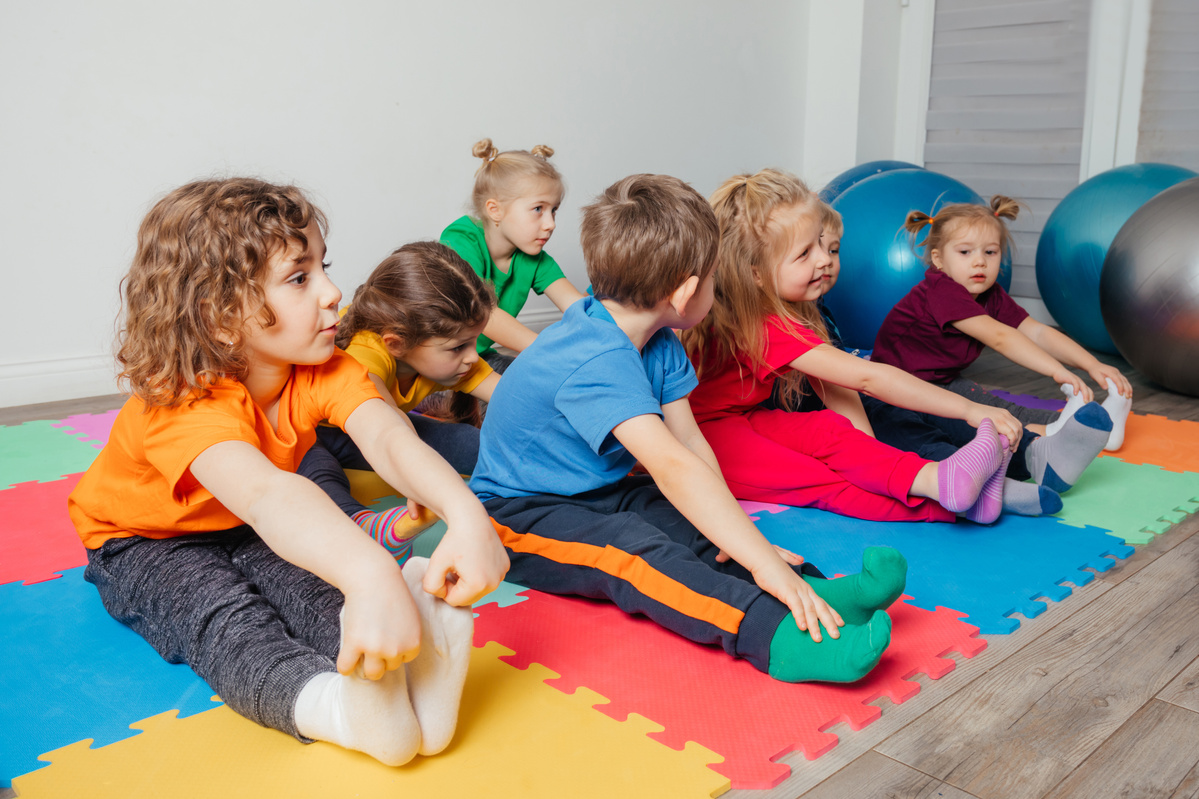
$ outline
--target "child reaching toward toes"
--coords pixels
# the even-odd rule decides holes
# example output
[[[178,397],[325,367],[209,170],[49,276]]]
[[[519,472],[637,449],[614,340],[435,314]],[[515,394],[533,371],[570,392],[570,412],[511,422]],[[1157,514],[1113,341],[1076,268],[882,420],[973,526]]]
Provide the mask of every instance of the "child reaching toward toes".
[[[1037,481],[1060,493],[1068,489],[1103,447],[1122,445],[1125,420],[1131,407],[1132,386],[1118,370],[1101,362],[1064,334],[1031,318],[996,282],[1003,254],[1010,248],[1010,232],[1000,219],[1016,219],[1020,207],[1013,199],[996,194],[989,205],[948,204],[932,217],[916,210],[909,215],[904,228],[914,237],[927,226],[928,235],[924,242],[926,275],[887,315],[877,335],[872,360],[892,365],[980,403],[1006,408],[1034,432],[1056,438],[1066,433],[1069,440],[1042,447],[1028,467]],[[1023,407],[994,396],[959,374],[976,359],[987,345],[1019,364],[1054,379],[1072,399],[1062,414]],[[1092,390],[1066,366],[1081,368],[1109,392],[1102,406],[1093,402]]]
[[[827,333],[815,303],[824,293],[823,275],[831,262],[821,243],[822,216],[818,198],[797,177],[771,168],[727,180],[710,199],[720,226],[720,246],[711,316],[682,335],[700,379],[692,398],[695,415],[734,496],[743,499],[816,507],[863,519],[903,521],[953,521],[956,513],[981,524],[996,521],[1002,508],[1002,470],[1021,429],[1011,415],[932,387],[899,370],[860,359],[828,344]],[[858,392],[880,397],[896,404],[966,420],[978,430],[972,441],[938,464],[875,441]],[[772,394],[776,381],[784,380],[783,401],[800,391],[805,375],[829,410],[804,413],[759,407]]]
[[[470,475],[478,456],[477,400],[488,401],[500,377],[477,355],[476,341],[496,304],[491,292],[467,264],[450,248],[435,242],[416,242],[402,246],[385,259],[356,291],[352,302],[343,312],[335,342],[364,367],[381,395],[434,451],[444,458],[459,474]],[[438,520],[432,513],[407,504],[381,512],[373,512],[353,498],[344,469],[370,470],[370,466],[350,436],[338,427],[323,425],[317,428],[317,442],[306,454],[297,472],[317,482],[341,509],[403,563],[410,554],[415,536]],[[450,405],[455,420],[442,421],[411,412],[431,393],[445,389],[454,392]]]
[[[976,431],[965,421],[928,414],[896,406],[874,397],[865,396],[861,398],[866,416],[877,439],[886,444],[933,461],[943,460],[971,441]],[[1036,462],[1039,448],[1067,446],[1069,435],[1049,441],[1025,428],[1008,464],[1003,487],[1003,512],[1024,515],[1042,515],[1057,513],[1063,507],[1060,495],[1046,486],[1024,482],[1030,478],[1028,449],[1033,446],[1032,462]],[[835,288],[839,271],[839,251],[845,228],[840,214],[826,203],[821,202],[822,226],[821,242],[831,261],[822,278],[822,296],[816,303],[833,347],[843,348],[833,317],[825,302],[828,292]],[[797,410],[820,410],[825,407],[817,394],[807,391],[799,401]],[[776,382],[776,395],[780,386]]]
[[[501,374],[513,358],[495,352],[493,343],[517,352],[526,349],[538,335],[516,320],[531,291],[548,296],[561,312],[584,296],[563,274],[556,262],[544,249],[556,226],[555,218],[564,193],[561,176],[549,160],[555,151],[544,144],[526,150],[499,151],[488,138],[475,143],[471,153],[484,161],[477,172],[471,203],[477,218],[463,216],[448,226],[441,235],[441,242],[455,249],[496,293],[498,302],[479,340],[478,353]]]
[[[582,246],[595,295],[573,305],[516,359],[494,392],[481,432],[480,457],[470,484],[497,523],[512,561],[511,579],[542,591],[610,599],[627,613],[638,613],[695,642],[718,645],[779,680],[851,682],[874,668],[890,640],[890,619],[883,610],[903,591],[907,562],[890,547],[866,551],[861,574],[828,581],[798,556],[772,548],[728,492],[712,454],[693,420],[687,397],[697,380],[672,328],[686,329],[705,317],[711,303],[718,229],[708,203],[684,182],[666,176],[634,175],[610,187],[582,213]],[[635,461],[642,463],[649,475],[628,475]]]
[[[502,580],[508,560],[482,507],[451,468],[380,397],[361,365],[335,347],[339,291],[325,273],[324,215],[296,188],[241,178],[196,182],[172,191],[153,207],[139,228],[136,256],[123,282],[124,316],[118,358],[133,395],[117,415],[109,441],[68,499],[69,514],[87,550],[86,579],[96,585],[108,613],[143,636],[168,662],[189,664],[238,714],[307,742],[325,740],[396,765],[445,748],[454,731],[473,627],[469,604]],[[324,418],[345,429],[380,475],[446,519],[450,529],[429,560],[415,559],[404,572],[391,555],[362,533],[313,483],[292,473]],[[444,646],[421,646],[432,635]]]

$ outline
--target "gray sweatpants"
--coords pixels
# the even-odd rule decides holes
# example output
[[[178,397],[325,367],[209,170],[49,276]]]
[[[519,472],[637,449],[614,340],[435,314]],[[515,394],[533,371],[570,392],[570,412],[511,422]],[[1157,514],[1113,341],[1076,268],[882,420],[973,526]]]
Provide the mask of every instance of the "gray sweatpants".
[[[145,638],[170,663],[187,663],[234,711],[264,726],[273,728],[310,742],[296,731],[294,716],[295,701],[302,687],[317,673],[334,671],[340,640],[339,615],[345,599],[338,589],[276,555],[250,527],[242,526],[231,530],[156,540],[138,537],[111,539],[98,549],[89,551],[85,579],[96,585],[107,612]]]

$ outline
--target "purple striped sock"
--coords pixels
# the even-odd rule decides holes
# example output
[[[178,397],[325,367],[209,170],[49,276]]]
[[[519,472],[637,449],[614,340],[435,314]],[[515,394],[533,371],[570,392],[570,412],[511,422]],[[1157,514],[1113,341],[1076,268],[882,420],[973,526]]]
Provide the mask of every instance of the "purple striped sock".
[[[965,516],[968,520],[982,524],[990,524],[998,520],[1003,508],[1003,494],[1007,467],[1012,455],[1008,447],[1008,441],[1006,436],[1000,435],[999,440],[1003,448],[1003,454],[999,466],[984,485],[977,500],[971,508],[967,510]]]
[[[996,471],[1002,458],[1000,440],[991,421],[984,418],[974,439],[948,458],[938,464],[938,483],[941,505],[952,512],[957,513],[967,511],[975,504],[986,482]]]

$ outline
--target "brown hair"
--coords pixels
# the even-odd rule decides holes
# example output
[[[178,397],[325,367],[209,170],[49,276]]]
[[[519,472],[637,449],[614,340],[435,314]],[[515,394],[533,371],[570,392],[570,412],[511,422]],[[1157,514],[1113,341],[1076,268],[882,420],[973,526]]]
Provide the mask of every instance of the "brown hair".
[[[994,195],[988,205],[965,203],[947,205],[931,216],[921,211],[913,211],[908,214],[903,229],[912,237],[913,247],[917,246],[916,235],[926,226],[930,229],[923,243],[925,250],[922,261],[927,265],[932,265],[932,251],[942,250],[949,235],[959,222],[974,225],[980,224],[993,225],[999,235],[1001,254],[1006,254],[1012,246],[1012,238],[1010,232],[1000,219],[1016,220],[1021,203],[1004,195]]]
[[[562,188],[563,182],[560,173],[548,160],[555,152],[548,145],[535,145],[531,151],[521,150],[499,151],[488,137],[476,143],[472,149],[472,155],[484,161],[477,171],[472,196],[472,205],[478,218],[483,220],[486,216],[486,203],[489,198],[504,202],[516,198],[523,187],[523,182],[531,178],[550,181]]]
[[[263,280],[272,256],[294,245],[307,252],[306,228],[313,222],[326,231],[326,217],[296,186],[277,186],[252,178],[197,181],[175,189],[156,203],[141,223],[134,259],[120,286],[123,299],[123,326],[118,334],[119,379],[148,406],[172,406],[191,396],[202,396],[212,384],[223,377],[243,378],[248,366],[244,351],[244,321],[262,313],[264,326],[274,325],[276,318],[266,301]]]
[[[637,174],[627,177],[613,184],[583,210],[580,235],[588,275],[596,297],[610,299],[641,309],[651,308],[670,295],[692,275],[704,280],[714,267],[719,239],[719,229],[711,208],[701,195],[682,180],[664,175]]]
[[[683,343],[699,369],[710,355],[722,360],[745,354],[756,367],[764,363],[763,327],[767,317],[775,315],[795,325],[803,325],[827,342],[828,335],[815,302],[787,302],[777,295],[773,272],[790,242],[791,220],[801,217],[814,217],[822,213],[817,196],[797,177],[785,171],[766,168],[754,174],[738,175],[724,182],[709,199],[719,224],[720,242],[715,285],[715,300],[707,322],[682,333]],[[784,398],[793,398],[802,392],[802,374],[793,371],[779,377],[784,381]]]
[[[483,324],[489,319],[496,302],[493,292],[454,250],[438,242],[424,241],[406,244],[394,251],[380,263],[356,292],[338,327],[336,343],[344,349],[358,332],[369,331],[381,336],[390,333],[398,337],[405,351],[431,338],[454,338],[466,330]],[[478,423],[478,404],[471,395],[455,392],[450,407],[451,420]]]

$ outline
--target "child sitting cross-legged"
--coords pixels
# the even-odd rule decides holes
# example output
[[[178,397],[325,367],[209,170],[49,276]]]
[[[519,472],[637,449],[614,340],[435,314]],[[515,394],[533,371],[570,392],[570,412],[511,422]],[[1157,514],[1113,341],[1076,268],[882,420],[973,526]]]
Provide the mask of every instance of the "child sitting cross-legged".
[[[595,295],[573,305],[514,361],[494,392],[481,432],[479,460],[470,484],[501,529],[514,581],[543,591],[609,599],[628,613],[638,613],[693,641],[718,645],[780,681],[854,681],[872,671],[890,641],[890,619],[883,610],[901,594],[907,562],[891,548],[869,548],[860,574],[829,581],[798,556],[771,546],[736,503],[691,413],[687,397],[696,385],[696,374],[672,329],[688,329],[705,317],[711,307],[719,230],[710,206],[692,188],[671,176],[635,175],[615,183],[582,212],[582,247]],[[628,475],[638,461],[649,475]]]

